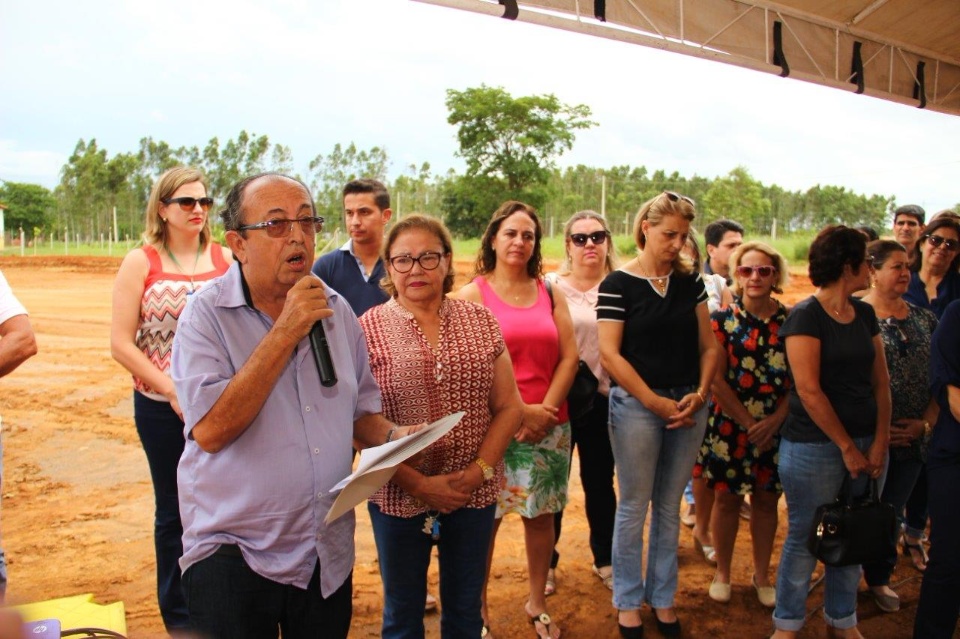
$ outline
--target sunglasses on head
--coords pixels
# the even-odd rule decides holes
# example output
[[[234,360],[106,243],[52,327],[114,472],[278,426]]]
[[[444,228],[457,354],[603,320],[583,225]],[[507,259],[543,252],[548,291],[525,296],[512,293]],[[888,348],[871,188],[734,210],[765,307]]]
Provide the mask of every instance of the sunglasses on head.
[[[178,197],[176,198],[165,198],[160,201],[165,205],[169,205],[174,203],[178,204],[183,211],[188,212],[193,211],[198,203],[203,211],[206,212],[212,207],[213,201],[213,197],[204,197],[200,198],[188,197]]]
[[[766,278],[772,276],[776,271],[776,267],[768,265],[754,266],[741,265],[737,267],[736,271],[738,275],[744,278],[750,278],[755,271],[761,278]]]
[[[675,202],[682,200],[686,202],[695,207],[696,205],[695,201],[691,198],[687,196],[683,195],[670,191],[664,191],[663,193],[670,201]]]
[[[586,245],[588,239],[595,245],[600,245],[605,243],[609,234],[607,231],[597,231],[589,234],[579,233],[571,234],[570,239],[573,244],[578,247],[582,247]]]
[[[938,248],[942,245],[946,250],[955,251],[960,247],[960,243],[956,240],[950,239],[935,235],[929,235],[925,238],[929,245],[934,248]]]

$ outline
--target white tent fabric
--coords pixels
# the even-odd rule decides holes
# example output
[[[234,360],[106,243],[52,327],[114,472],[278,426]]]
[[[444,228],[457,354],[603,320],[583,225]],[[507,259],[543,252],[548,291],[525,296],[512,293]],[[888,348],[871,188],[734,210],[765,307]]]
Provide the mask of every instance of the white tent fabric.
[[[778,2],[752,0],[416,0],[425,3],[473,11],[653,47],[807,81],[945,113],[960,115],[960,0],[782,0]]]

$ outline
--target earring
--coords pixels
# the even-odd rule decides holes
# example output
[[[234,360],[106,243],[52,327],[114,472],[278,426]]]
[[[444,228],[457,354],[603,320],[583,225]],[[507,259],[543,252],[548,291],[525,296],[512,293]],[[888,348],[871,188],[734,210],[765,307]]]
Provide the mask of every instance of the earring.
[[[160,217],[162,218],[160,218],[162,222],[162,223],[166,223],[168,219]]]

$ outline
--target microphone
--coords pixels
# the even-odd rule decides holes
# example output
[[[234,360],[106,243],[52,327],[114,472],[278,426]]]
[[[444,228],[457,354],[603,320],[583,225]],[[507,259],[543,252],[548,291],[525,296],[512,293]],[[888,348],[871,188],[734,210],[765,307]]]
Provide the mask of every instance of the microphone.
[[[309,334],[311,348],[320,378],[322,387],[332,387],[337,383],[337,379],[325,332],[321,320],[314,324]]]

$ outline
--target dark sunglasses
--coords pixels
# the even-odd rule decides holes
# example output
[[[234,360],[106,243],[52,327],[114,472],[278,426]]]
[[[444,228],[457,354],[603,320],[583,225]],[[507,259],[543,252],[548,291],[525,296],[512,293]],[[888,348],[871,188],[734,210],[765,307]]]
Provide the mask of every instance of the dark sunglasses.
[[[175,198],[165,198],[160,201],[165,205],[169,205],[175,203],[179,205],[184,212],[192,212],[198,203],[203,211],[206,212],[212,207],[214,201],[212,197],[204,197],[200,198],[188,197],[179,197]]]
[[[740,277],[747,278],[751,278],[755,271],[761,278],[767,278],[771,276],[776,272],[776,267],[768,265],[754,266],[741,265],[737,267],[736,272]]]
[[[442,254],[437,252],[428,251],[415,258],[408,255],[401,255],[388,259],[394,270],[400,273],[406,273],[412,270],[414,263],[418,263],[423,270],[433,270],[437,268],[441,262]]]
[[[929,235],[925,238],[929,245],[935,248],[939,248],[942,244],[947,251],[956,251],[960,247],[960,243],[956,240],[950,239],[935,235]]]
[[[675,202],[682,200],[688,203],[692,206],[697,206],[694,200],[687,196],[683,195],[670,191],[664,191],[663,193],[670,201]]]
[[[595,245],[601,245],[605,243],[609,234],[607,231],[597,231],[589,234],[579,233],[572,234],[569,236],[572,243],[578,247],[582,247],[586,245],[588,239]]]
[[[237,228],[237,231],[258,230],[265,230],[268,236],[272,238],[280,238],[285,237],[292,232],[294,224],[299,223],[301,230],[304,235],[312,236],[322,231],[324,222],[324,217],[305,217],[294,219],[286,219],[280,218],[249,225],[244,225]]]
[[[904,344],[908,343],[909,341],[908,337],[901,327],[900,322],[895,318],[891,316],[881,322],[882,325],[889,329],[897,331],[900,342]]]

